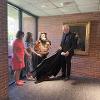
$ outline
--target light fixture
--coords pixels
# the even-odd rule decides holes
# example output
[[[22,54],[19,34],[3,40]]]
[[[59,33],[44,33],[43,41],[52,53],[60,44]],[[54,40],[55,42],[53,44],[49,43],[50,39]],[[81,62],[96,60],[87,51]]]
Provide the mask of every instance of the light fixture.
[[[62,2],[64,3],[60,3],[60,5],[61,7],[69,5],[73,3],[74,2]]]
[[[74,2],[64,2],[63,4],[64,6],[72,4]]]
[[[60,3],[60,6],[63,7],[63,3]]]
[[[40,6],[43,8],[44,8],[47,6],[45,5]]]

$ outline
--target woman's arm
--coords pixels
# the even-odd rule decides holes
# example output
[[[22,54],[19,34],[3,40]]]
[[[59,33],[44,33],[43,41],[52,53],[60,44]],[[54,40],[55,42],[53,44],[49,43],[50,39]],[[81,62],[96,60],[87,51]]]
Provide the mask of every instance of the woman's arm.
[[[27,51],[25,48],[24,51],[27,56],[31,56]]]
[[[30,51],[41,57],[42,55],[41,54],[36,52],[33,48],[29,48],[32,50]]]

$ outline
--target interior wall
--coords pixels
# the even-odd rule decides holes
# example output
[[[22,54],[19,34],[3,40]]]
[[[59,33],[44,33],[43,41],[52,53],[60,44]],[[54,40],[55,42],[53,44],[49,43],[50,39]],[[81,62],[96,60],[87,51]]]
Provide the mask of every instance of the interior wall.
[[[35,43],[36,39],[36,23],[35,18],[34,18],[30,16],[31,17],[23,17],[23,30],[25,33],[26,35],[27,32],[31,32],[33,37],[33,40]]]
[[[74,22],[79,22],[90,21],[91,23],[90,30],[89,47],[88,55],[84,56],[82,56],[78,55],[73,57],[72,62],[72,75],[74,76],[85,77],[96,78],[100,78],[100,12],[96,12],[94,13],[90,13],[78,14],[74,14],[58,16],[40,17],[39,20],[38,25],[39,23],[38,31],[41,32],[45,32],[43,31],[47,32],[48,36],[48,37],[51,41],[52,45],[51,47],[52,49],[50,50],[50,54],[51,54],[57,50],[57,48],[59,48],[60,43],[62,35],[62,25],[63,23]]]

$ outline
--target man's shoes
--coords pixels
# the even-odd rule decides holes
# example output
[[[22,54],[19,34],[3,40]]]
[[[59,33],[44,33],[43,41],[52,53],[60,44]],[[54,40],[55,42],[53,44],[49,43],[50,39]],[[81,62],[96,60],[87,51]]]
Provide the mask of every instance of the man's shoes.
[[[59,79],[65,79],[67,77],[63,75],[62,76],[58,76]]]
[[[69,80],[70,80],[70,76],[66,76],[62,75],[63,76],[59,76],[60,79]]]
[[[68,76],[64,78],[65,81],[70,80],[70,76]]]

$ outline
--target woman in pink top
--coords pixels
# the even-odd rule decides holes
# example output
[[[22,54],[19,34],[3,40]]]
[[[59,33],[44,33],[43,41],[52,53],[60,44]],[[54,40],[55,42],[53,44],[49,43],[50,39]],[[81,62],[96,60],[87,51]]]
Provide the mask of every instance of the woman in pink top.
[[[26,55],[29,56],[30,56],[26,50],[25,50],[23,41],[24,33],[25,32],[19,31],[18,31],[16,35],[16,39],[13,44],[13,59],[12,57],[13,68],[15,72],[15,80],[17,85],[23,85],[24,83],[24,81],[20,80],[19,79],[20,73],[23,67],[24,68],[25,67],[24,60],[24,53],[28,54]]]

